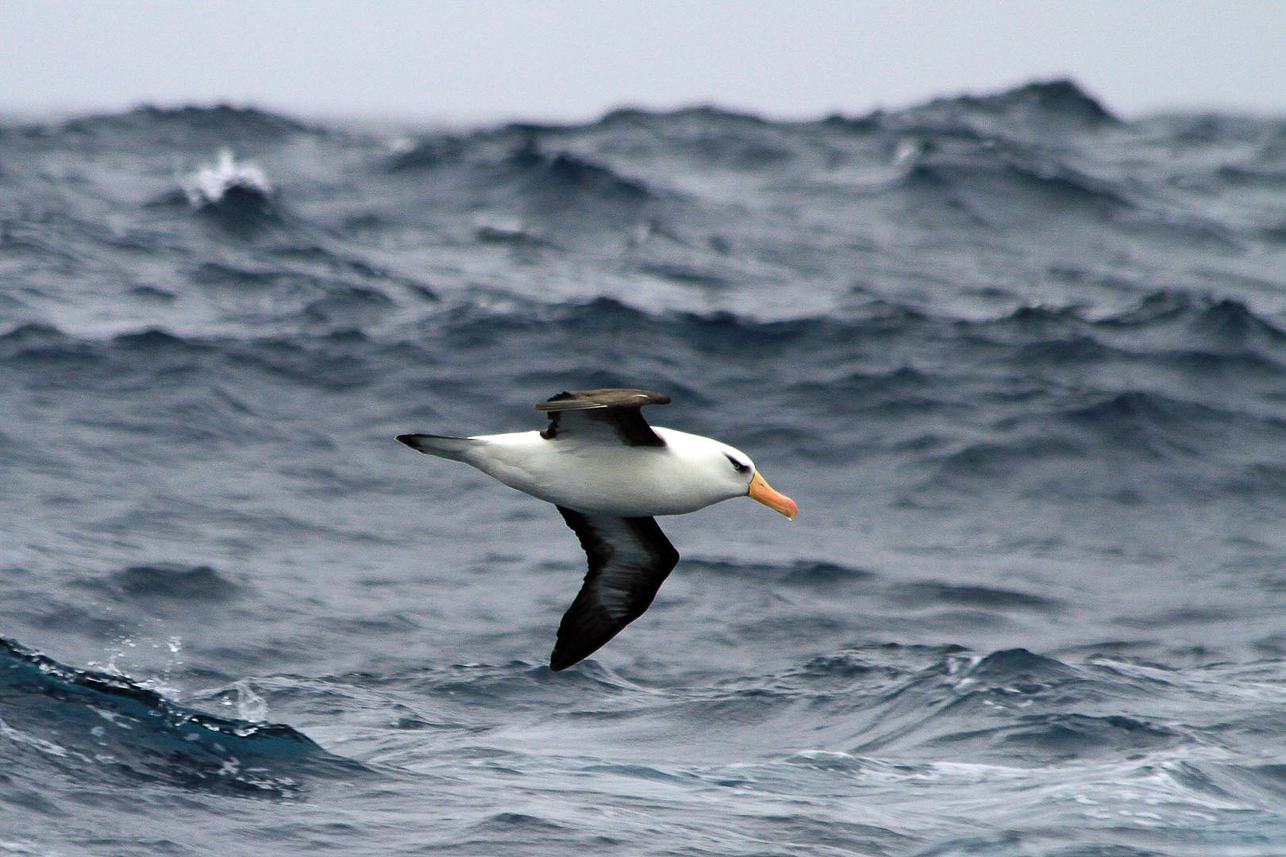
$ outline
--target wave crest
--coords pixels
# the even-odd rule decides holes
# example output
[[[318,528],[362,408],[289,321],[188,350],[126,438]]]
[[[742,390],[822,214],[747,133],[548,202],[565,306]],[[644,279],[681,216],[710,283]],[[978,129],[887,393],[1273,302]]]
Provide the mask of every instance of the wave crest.
[[[291,793],[299,789],[310,762],[338,762],[302,733],[285,724],[259,723],[216,716],[187,708],[123,676],[69,667],[8,639],[0,638],[0,720],[11,738],[42,750],[44,756],[65,765],[100,767],[105,775],[162,780],[192,787],[239,792]]]

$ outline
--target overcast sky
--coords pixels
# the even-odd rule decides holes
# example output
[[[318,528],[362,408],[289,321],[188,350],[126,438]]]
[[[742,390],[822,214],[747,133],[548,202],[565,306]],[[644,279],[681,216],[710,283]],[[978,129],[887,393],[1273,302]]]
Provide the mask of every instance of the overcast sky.
[[[1032,0],[902,0],[435,0],[361,3],[332,0],[2,0],[0,9],[0,111],[32,114],[126,109],[141,103],[256,105],[307,116],[340,116],[473,122],[506,119],[585,120],[621,104],[660,108],[707,102],[788,119],[906,106],[937,95],[988,92],[1036,79],[1070,76],[1119,114],[1131,116],[1162,109],[1217,109],[1286,115],[1286,3],[1281,0]]]

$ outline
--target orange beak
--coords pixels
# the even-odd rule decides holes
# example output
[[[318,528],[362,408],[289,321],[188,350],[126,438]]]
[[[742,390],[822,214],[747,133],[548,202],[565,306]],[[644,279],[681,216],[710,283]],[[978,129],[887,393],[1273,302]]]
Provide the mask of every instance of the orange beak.
[[[749,486],[748,496],[757,501],[777,511],[793,520],[798,512],[797,504],[788,497],[772,489],[756,470]]]

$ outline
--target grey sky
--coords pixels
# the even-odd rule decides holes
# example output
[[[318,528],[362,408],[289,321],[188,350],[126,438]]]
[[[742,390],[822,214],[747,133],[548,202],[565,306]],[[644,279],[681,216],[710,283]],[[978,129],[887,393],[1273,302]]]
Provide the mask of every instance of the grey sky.
[[[0,110],[30,113],[124,109],[142,102],[254,104],[300,114],[479,121],[514,118],[584,120],[622,103],[656,108],[708,102],[791,119],[903,106],[937,95],[991,91],[1037,78],[1071,76],[1120,114],[1133,115],[1161,108],[1213,108],[1286,115],[1286,3],[1273,0],[1066,0],[1062,2],[975,0],[876,2],[822,0],[519,0],[361,3],[332,0],[131,0],[6,0],[0,9]]]

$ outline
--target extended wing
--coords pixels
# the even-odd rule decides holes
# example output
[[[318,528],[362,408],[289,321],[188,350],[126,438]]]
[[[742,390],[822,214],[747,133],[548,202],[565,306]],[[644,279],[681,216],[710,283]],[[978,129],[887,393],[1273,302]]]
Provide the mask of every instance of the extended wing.
[[[665,442],[653,431],[639,410],[645,405],[670,403],[670,398],[664,394],[645,390],[625,389],[600,389],[586,391],[562,392],[535,406],[537,410],[548,413],[550,423],[541,434],[547,439],[578,437],[612,438],[628,446],[665,446]]]
[[[588,572],[580,591],[562,619],[550,663],[552,671],[562,670],[589,656],[646,611],[666,577],[678,562],[679,555],[652,517],[626,518],[586,514],[557,506],[567,524],[577,535],[588,557]]]

